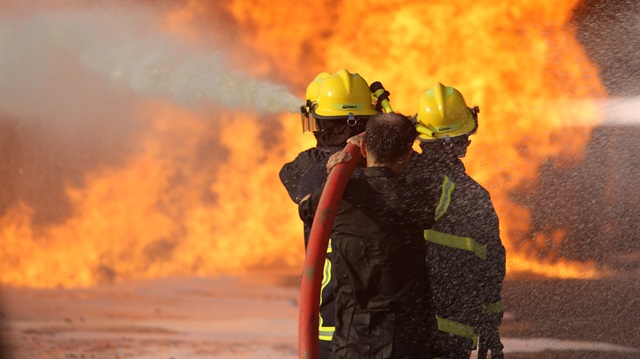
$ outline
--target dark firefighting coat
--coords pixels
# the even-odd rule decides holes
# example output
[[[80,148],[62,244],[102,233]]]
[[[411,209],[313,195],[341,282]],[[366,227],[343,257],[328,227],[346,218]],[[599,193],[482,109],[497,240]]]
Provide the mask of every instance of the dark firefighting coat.
[[[327,177],[326,164],[331,154],[343,149],[343,147],[333,146],[315,147],[302,152],[291,162],[284,165],[280,172],[280,179],[293,201],[298,205],[302,198],[311,193],[314,189],[322,187]],[[331,266],[333,258],[330,242],[325,262],[321,292],[319,327],[319,339],[326,343],[331,340],[335,325],[334,283],[331,279]],[[304,223],[304,232],[305,248],[308,241],[311,225]]]
[[[431,280],[435,312],[438,317],[438,326],[441,331],[468,338],[469,349],[474,347],[478,327],[483,324],[483,318],[493,311],[501,311],[501,294],[502,284],[505,274],[505,250],[499,237],[499,222],[488,191],[466,174],[464,165],[461,160],[455,157],[438,157],[425,152],[419,159],[412,161],[406,173],[417,178],[427,177],[434,172],[444,176],[440,191],[440,197],[435,212],[436,222],[430,230],[424,231],[427,247],[426,262]]]
[[[429,282],[424,263],[426,252],[423,230],[433,223],[433,207],[429,208],[425,203],[436,203],[437,193],[427,191],[424,186],[413,190],[410,184],[394,174],[390,169],[381,167],[370,167],[363,169],[350,179],[342,199],[331,236],[334,262],[331,273],[336,282],[336,327],[331,344],[331,358],[388,358],[402,356],[421,358],[428,357],[430,331],[434,329],[435,322],[430,302]],[[302,202],[299,208],[301,218],[310,226],[321,192],[320,188],[313,193],[310,199]]]
[[[329,157],[334,153],[343,149],[343,147],[334,146],[332,147],[314,147],[299,153],[297,157],[292,161],[284,165],[279,173],[280,179],[292,200],[298,205],[302,198],[324,183],[327,177],[326,166]]]

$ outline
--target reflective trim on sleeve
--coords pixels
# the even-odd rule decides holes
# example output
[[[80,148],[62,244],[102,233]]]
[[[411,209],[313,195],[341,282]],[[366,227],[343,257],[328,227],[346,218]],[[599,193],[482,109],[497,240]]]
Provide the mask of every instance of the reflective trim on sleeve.
[[[321,285],[321,293],[331,280],[331,262],[328,257],[325,257],[325,261],[323,271],[323,279]],[[331,243],[331,239],[329,238],[327,249],[327,253],[331,253],[332,251]],[[321,299],[320,304],[322,300],[322,295],[320,299]]]
[[[503,312],[505,308],[505,304],[503,300],[500,300],[500,301],[492,303],[484,304],[483,307],[483,312],[486,314],[490,314]]]
[[[323,279],[321,284],[320,299],[320,306],[322,303],[322,294],[326,286],[330,283],[331,279],[331,269],[332,265],[330,259],[329,261],[328,256],[325,260],[323,272]],[[322,315],[319,315],[319,340],[331,341],[332,337],[336,327],[328,326],[323,326],[323,320]],[[327,253],[332,253],[331,238],[329,238],[327,250]]]
[[[320,326],[319,329],[319,339],[322,340],[327,341],[331,341],[335,330],[335,327],[326,327]]]
[[[453,235],[432,230],[424,230],[424,236],[425,240],[438,244],[458,249],[467,250],[473,252],[478,257],[483,260],[485,260],[487,256],[487,251],[486,246],[478,243],[472,238]]]
[[[444,180],[442,184],[442,193],[438,204],[436,208],[435,215],[435,219],[436,221],[445,214],[451,201],[451,195],[455,187],[454,182],[450,180],[448,176],[445,176]]]
[[[329,283],[331,279],[331,263],[329,259],[325,259],[324,267],[323,272],[323,279],[321,285],[321,294],[324,290],[324,289]]]
[[[452,334],[473,340],[474,349],[477,345],[478,341],[478,335],[475,330],[474,327],[461,323],[436,316],[439,331]]]

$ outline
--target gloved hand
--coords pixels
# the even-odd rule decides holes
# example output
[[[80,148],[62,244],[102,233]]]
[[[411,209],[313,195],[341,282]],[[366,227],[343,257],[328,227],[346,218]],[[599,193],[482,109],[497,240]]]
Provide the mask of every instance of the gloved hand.
[[[503,312],[486,314],[479,329],[479,340],[478,359],[487,359],[487,351],[491,351],[491,359],[504,359],[503,349],[504,347],[500,340],[499,329],[501,323]]]

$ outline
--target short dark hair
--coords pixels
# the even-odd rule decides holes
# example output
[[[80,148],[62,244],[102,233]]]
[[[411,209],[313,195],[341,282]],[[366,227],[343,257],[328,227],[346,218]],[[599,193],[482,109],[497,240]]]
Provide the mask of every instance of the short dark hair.
[[[367,123],[365,136],[367,149],[372,153],[378,163],[392,163],[401,160],[410,150],[416,138],[417,134],[413,121],[406,116],[396,113],[386,113],[372,116]]]

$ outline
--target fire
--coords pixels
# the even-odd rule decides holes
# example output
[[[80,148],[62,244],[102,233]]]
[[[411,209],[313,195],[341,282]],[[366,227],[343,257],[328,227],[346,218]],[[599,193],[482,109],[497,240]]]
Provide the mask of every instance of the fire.
[[[568,20],[578,1],[495,3],[372,3],[359,2],[304,4],[235,1],[230,3],[190,1],[166,12],[166,29],[187,41],[221,35],[215,24],[205,31],[197,14],[228,14],[238,32],[237,44],[226,49],[246,73],[273,79],[283,78],[302,97],[305,85],[319,72],[348,68],[370,81],[380,80],[390,92],[393,108],[408,115],[414,113],[420,93],[436,81],[460,89],[470,105],[480,105],[480,127],[465,161],[470,173],[491,192],[501,223],[501,234],[508,253],[508,276],[529,273],[558,278],[588,278],[600,275],[593,263],[570,262],[550,254],[547,259],[531,256],[532,243],[524,241],[530,231],[531,213],[510,196],[536,182],[538,168],[544,160],[558,155],[579,160],[591,133],[588,129],[575,130],[571,125],[591,126],[600,120],[593,99],[605,95],[596,67],[586,57]],[[303,261],[302,228],[293,205],[278,180],[279,167],[313,144],[311,136],[301,136],[297,115],[260,115],[214,108],[207,116],[163,102],[148,101],[137,104],[137,120],[146,130],[135,136],[136,150],[122,163],[100,167],[83,174],[82,180],[64,185],[72,211],[63,221],[43,226],[34,221],[34,209],[22,201],[13,204],[0,218],[2,284],[40,287],[89,285],[123,279],[191,275],[241,274],[259,268],[280,268],[298,271]],[[561,230],[548,239],[535,234],[535,241],[563,241]]]
[[[470,105],[480,105],[480,127],[465,161],[470,173],[491,192],[501,223],[501,234],[508,253],[507,271],[511,275],[522,272],[562,278],[589,278],[599,275],[593,263],[576,263],[553,257],[542,259],[529,255],[530,247],[522,240],[530,230],[531,211],[511,200],[510,194],[536,181],[538,166],[549,157],[562,154],[560,165],[567,165],[580,160],[590,136],[589,126],[599,122],[599,113],[591,99],[606,95],[599,80],[597,68],[587,58],[575,36],[575,29],[567,22],[578,1],[486,4],[455,3],[395,4],[359,2],[345,6],[327,16],[315,16],[312,28],[324,36],[314,38],[312,47],[323,51],[327,69],[346,67],[361,74],[370,81],[379,80],[390,90],[393,108],[407,114],[415,113],[419,94],[437,81],[456,87],[464,94]],[[268,55],[276,56],[270,49],[271,37],[281,38],[282,27],[274,27],[273,21],[249,17],[244,21],[259,29],[249,40]],[[271,4],[255,5],[240,9],[237,2],[233,13],[253,13],[252,9],[268,12]],[[305,32],[305,15],[289,20],[292,28]],[[291,12],[305,12],[294,7]],[[300,42],[298,37],[289,41]]]

